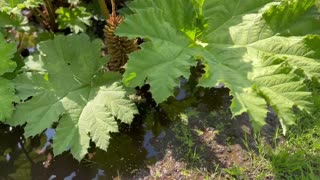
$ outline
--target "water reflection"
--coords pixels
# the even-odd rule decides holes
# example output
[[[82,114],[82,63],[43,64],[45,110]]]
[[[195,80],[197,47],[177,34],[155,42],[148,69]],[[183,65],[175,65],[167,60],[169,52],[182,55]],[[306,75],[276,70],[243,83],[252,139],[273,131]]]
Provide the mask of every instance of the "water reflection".
[[[128,178],[130,179],[139,173],[148,171],[147,164],[158,158],[158,153],[153,146],[154,142],[160,141],[166,134],[165,130],[168,126],[168,118],[172,119],[180,113],[187,111],[193,107],[197,107],[207,112],[213,111],[215,109],[222,109],[229,105],[224,102],[230,101],[229,90],[224,88],[212,89],[197,88],[195,93],[181,89],[177,91],[177,96],[166,102],[166,104],[161,105],[158,110],[151,111],[147,109],[147,114],[137,118],[131,126],[125,125],[120,125],[120,133],[112,134],[111,141],[107,152],[94,148],[89,149],[89,153],[85,159],[80,163],[76,160],[67,152],[54,158],[52,157],[51,140],[55,134],[55,130],[50,128],[45,131],[42,136],[38,136],[31,139],[23,139],[23,128],[14,128],[0,123],[0,180],[5,179],[78,179],[110,179],[115,177]]]
[[[145,133],[144,137],[143,146],[147,151],[148,152],[146,157],[149,158],[154,157],[158,154],[157,153],[154,148],[151,144],[151,139],[154,138],[153,132],[150,130],[149,130]]]
[[[66,152],[54,158],[52,157],[51,140],[55,134],[55,129],[47,129],[42,136],[36,137],[28,140],[23,139],[23,128],[12,128],[4,124],[0,124],[0,151],[1,155],[0,162],[0,180],[5,179],[64,179],[68,180],[75,179],[108,179],[119,176],[124,177],[133,177],[137,172],[147,168],[145,160],[153,157],[157,154],[150,142],[155,137],[151,130],[145,129],[145,125],[137,123],[132,126],[139,126],[141,127],[123,126],[120,127],[120,133],[112,134],[112,138],[107,152],[97,149],[92,149],[86,158],[80,163],[73,158],[70,154]]]

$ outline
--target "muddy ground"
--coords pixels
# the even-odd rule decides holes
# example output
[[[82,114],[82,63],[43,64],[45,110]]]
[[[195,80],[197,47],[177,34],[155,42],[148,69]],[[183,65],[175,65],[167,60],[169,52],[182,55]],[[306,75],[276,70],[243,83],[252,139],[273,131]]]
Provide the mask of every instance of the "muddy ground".
[[[274,174],[262,166],[256,165],[257,161],[252,159],[260,156],[259,146],[263,145],[265,149],[272,149],[275,142],[279,143],[285,139],[282,135],[275,139],[274,138],[276,131],[279,126],[279,122],[272,110],[268,115],[267,123],[261,131],[259,137],[254,132],[247,114],[232,118],[229,108],[231,97],[226,93],[218,92],[221,96],[216,96],[216,101],[225,101],[225,103],[212,103],[210,98],[202,98],[195,107],[190,107],[179,116],[181,117],[166,130],[164,137],[162,133],[161,140],[156,137],[152,139],[152,144],[158,153],[156,157],[155,163],[149,165],[147,170],[140,172],[134,176],[134,179],[144,179],[148,180],[155,179],[274,179]],[[217,89],[213,91],[229,91],[225,89]],[[128,177],[123,177],[120,179],[131,179]]]

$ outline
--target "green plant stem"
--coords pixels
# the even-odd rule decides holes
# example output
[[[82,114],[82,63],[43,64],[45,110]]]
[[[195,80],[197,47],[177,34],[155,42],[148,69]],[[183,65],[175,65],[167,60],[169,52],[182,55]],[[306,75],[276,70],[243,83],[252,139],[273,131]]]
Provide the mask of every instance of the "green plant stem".
[[[29,161],[31,164],[35,164],[31,157],[30,158],[29,154],[25,148],[24,145],[23,141],[22,141],[20,138],[19,143],[21,147],[21,151],[22,150],[26,157]]]
[[[41,11],[37,8],[33,8],[32,11],[33,14],[37,20],[42,26],[48,30],[49,30],[48,24],[45,22],[45,17]]]
[[[52,6],[53,8],[51,1],[49,0],[44,0],[44,3],[46,7],[47,13],[48,11],[50,26],[51,24],[51,28],[53,31],[56,27],[55,16],[55,11],[54,13]]]
[[[102,13],[105,18],[105,19],[109,19],[110,14],[106,3],[105,4],[105,0],[98,0],[99,5]]]

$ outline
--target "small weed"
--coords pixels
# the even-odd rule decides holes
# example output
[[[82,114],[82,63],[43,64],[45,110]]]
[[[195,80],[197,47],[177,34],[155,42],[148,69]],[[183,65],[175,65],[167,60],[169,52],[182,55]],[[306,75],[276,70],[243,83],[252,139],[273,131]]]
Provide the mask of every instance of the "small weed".
[[[232,167],[231,169],[225,168],[224,167],[223,171],[235,178],[240,179],[244,179],[244,168],[237,166]]]
[[[266,147],[262,142],[262,139],[259,133],[254,134],[255,145],[256,149],[252,149],[250,145],[249,146],[248,134],[244,132],[244,136],[243,143],[246,148],[248,153],[247,155],[249,159],[250,164],[251,164],[250,168],[244,170],[247,171],[257,179],[264,179],[267,177],[273,177],[272,168],[271,164],[270,163],[267,159],[267,153],[268,151]]]
[[[315,157],[309,157],[308,153],[302,150],[300,150],[296,152],[290,152],[290,149],[282,149],[281,151],[275,154],[271,157],[271,161],[273,168],[273,170],[278,178],[293,179],[301,179],[304,177],[315,177],[315,172],[319,177],[319,170],[318,170],[314,169],[317,167],[319,169],[319,161],[320,159]]]
[[[275,134],[273,138],[273,144],[276,149],[278,143],[277,142],[277,141],[279,137],[279,126],[277,126],[276,129]]]
[[[320,179],[314,177],[320,177],[320,155],[319,151],[320,139],[320,128],[319,123],[310,120],[310,121],[305,120],[302,124],[300,123],[292,129],[292,130],[288,135],[288,140],[286,144],[282,146],[278,146],[274,152],[270,154],[273,170],[279,178],[292,179]]]
[[[183,120],[185,121],[179,122],[173,127],[173,131],[175,132],[176,136],[175,136],[180,143],[182,143],[181,148],[179,148],[181,152],[185,154],[185,159],[189,161],[187,162],[190,164],[199,164],[199,161],[201,161],[201,156],[198,152],[197,148],[195,145],[194,138],[192,134],[192,130],[188,127],[187,117]]]
[[[219,132],[223,132],[225,129],[225,124],[223,122],[219,122],[218,124],[217,122],[216,128]]]
[[[189,158],[191,162],[197,162],[201,161],[201,156],[198,152],[197,154],[197,147],[196,146],[191,154],[190,156],[189,154]]]
[[[249,145],[248,134],[246,133],[244,133],[244,139],[242,139],[242,141],[248,151],[249,150],[251,149]]]

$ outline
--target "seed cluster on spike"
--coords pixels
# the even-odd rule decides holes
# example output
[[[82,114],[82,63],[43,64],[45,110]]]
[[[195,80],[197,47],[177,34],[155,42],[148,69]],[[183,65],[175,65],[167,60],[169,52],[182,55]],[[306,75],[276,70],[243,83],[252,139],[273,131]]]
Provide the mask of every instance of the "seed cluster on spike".
[[[105,34],[105,43],[107,48],[108,54],[111,56],[107,65],[108,70],[113,71],[118,71],[122,72],[124,71],[123,66],[127,63],[128,59],[128,54],[134,51],[139,49],[138,42],[137,44],[138,39],[129,39],[126,37],[120,37],[115,35],[114,32],[117,27],[122,21],[124,18],[121,16],[119,16],[112,14],[107,21],[107,24],[104,30]]]

